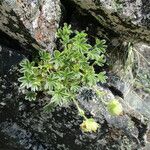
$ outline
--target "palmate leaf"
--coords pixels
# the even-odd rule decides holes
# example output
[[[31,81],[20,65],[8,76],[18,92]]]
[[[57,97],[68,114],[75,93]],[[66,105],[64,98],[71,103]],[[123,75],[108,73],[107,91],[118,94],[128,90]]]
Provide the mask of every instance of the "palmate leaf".
[[[83,75],[81,72],[77,72],[76,74],[75,72],[71,79],[74,79],[74,81],[78,81],[80,84],[80,80]],[[71,82],[71,84],[72,84],[72,83]]]
[[[44,89],[47,90],[52,91],[56,85],[57,84],[57,80],[58,80],[57,76],[54,75],[56,74],[51,73],[45,80]]]
[[[25,99],[31,101],[35,101],[36,99],[37,93],[30,91],[29,90],[26,94]]]
[[[31,87],[31,91],[35,91],[33,92],[37,91],[38,91],[38,90],[41,86],[41,82],[36,79],[33,81],[32,81],[31,85],[30,89]]]
[[[43,66],[40,68],[42,68],[42,72],[46,72],[46,73],[53,69],[54,67],[53,63],[51,62],[44,62]]]
[[[100,72],[100,73],[96,75],[98,79],[99,82],[106,83],[107,75],[106,77],[106,72]]]
[[[95,64],[96,64],[101,67],[105,65],[104,64],[106,61],[106,59],[104,55],[102,54],[103,55],[99,55],[95,60]]]
[[[78,32],[79,31],[75,31],[75,35],[76,34],[72,39],[73,44],[76,43],[76,44],[81,46],[82,45],[87,45],[87,37],[86,39],[87,35],[84,31]]]
[[[95,74],[94,72],[87,72],[84,76],[82,80],[85,86],[86,85],[87,85],[91,87],[94,85],[96,85],[96,84],[98,80],[98,79]]]
[[[83,72],[87,72],[85,71],[88,70],[92,67],[89,66],[89,62],[80,60],[79,63],[80,67],[80,71],[81,69]]]
[[[64,65],[63,58],[62,52],[61,54],[58,50],[55,50],[54,53],[54,57],[53,61],[54,67],[56,70]]]
[[[96,43],[93,48],[92,50],[91,50],[87,53],[88,59],[97,60],[98,62],[98,59],[100,63],[99,56],[100,58],[100,54],[102,58],[103,54],[102,56],[101,54],[105,53],[106,49],[105,40],[102,40],[96,39]],[[103,60],[102,63],[104,63]]]
[[[23,77],[21,77],[17,80],[19,80],[20,83],[21,81],[21,83],[20,87],[23,88],[30,88],[31,86],[31,81],[34,80],[34,75],[27,72],[25,72]]]
[[[61,106],[68,103],[69,101],[69,96],[70,96],[66,90],[64,89],[60,89],[56,90],[55,92],[53,92],[51,100],[51,103],[55,103],[57,105]]]
[[[50,61],[51,59],[51,54],[48,52],[41,50],[40,52],[39,50],[40,59],[44,61]]]
[[[23,77],[21,77],[17,80],[19,80],[20,83],[21,81],[21,83],[20,87],[23,88],[27,88],[27,89],[31,88],[32,91],[38,91],[38,89],[41,85],[41,83],[34,75],[27,72],[25,72]]]
[[[74,93],[76,93],[80,88],[80,84],[79,83],[81,82],[73,82],[75,83],[71,84],[70,90]]]
[[[60,59],[61,53],[60,51],[56,50],[54,52],[54,58],[56,59]]]
[[[80,64],[74,64],[73,67],[73,71],[78,73],[80,68]]]
[[[91,60],[98,60],[99,56],[99,53],[98,53],[93,50],[92,50],[88,52],[87,55],[88,59]]]
[[[96,43],[94,47],[95,50],[98,51],[100,52],[98,53],[105,53],[106,51],[107,46],[105,45],[106,41],[104,40],[102,40],[96,39]]]
[[[35,64],[34,62],[30,62],[28,59],[24,59],[20,64],[21,68],[20,71],[21,73],[28,72],[30,73],[33,72],[33,71]]]
[[[72,70],[71,72],[70,70],[71,69],[67,70],[67,68],[63,70],[58,72],[59,73],[57,73],[60,79],[63,80],[69,80],[74,78],[75,74]]]
[[[72,38],[72,41],[73,49],[77,51],[78,50],[82,55],[86,53],[91,47],[91,45],[87,43],[87,38],[86,40],[87,34],[84,32],[80,32],[76,31],[76,33],[75,37]]]
[[[57,37],[61,39],[60,41],[65,48],[66,46],[69,42],[70,40],[70,36],[72,32],[70,24],[69,26],[66,24],[64,24],[64,27],[59,29],[58,29],[57,33]]]

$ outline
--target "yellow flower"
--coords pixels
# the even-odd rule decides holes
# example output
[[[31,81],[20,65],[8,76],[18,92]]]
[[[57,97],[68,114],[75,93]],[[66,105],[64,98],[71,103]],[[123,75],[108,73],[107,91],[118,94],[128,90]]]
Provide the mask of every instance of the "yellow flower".
[[[93,118],[89,118],[89,119],[84,120],[82,124],[80,126],[81,130],[85,132],[96,132],[99,127],[99,124],[95,122],[95,120]]]
[[[120,115],[124,112],[123,111],[122,105],[117,101],[119,100],[113,99],[115,100],[110,101],[107,106],[108,110],[109,111],[111,115]]]

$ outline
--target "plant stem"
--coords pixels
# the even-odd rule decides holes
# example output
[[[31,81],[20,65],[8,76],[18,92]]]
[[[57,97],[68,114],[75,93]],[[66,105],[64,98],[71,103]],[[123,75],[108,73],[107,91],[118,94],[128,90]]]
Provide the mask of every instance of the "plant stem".
[[[73,101],[77,108],[80,116],[82,116],[85,120],[89,119],[85,116],[84,111],[84,110],[80,108],[78,103],[74,98]]]

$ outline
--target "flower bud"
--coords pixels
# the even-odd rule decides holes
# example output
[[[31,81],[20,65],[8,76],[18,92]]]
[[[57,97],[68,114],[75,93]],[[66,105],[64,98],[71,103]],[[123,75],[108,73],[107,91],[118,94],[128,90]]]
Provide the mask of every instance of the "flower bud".
[[[100,127],[98,123],[97,124],[93,118],[89,118],[89,119],[84,120],[82,124],[80,126],[81,130],[85,132],[96,132],[99,127]]]
[[[121,115],[123,111],[122,105],[117,101],[119,100],[113,100],[109,102],[107,106],[108,110],[109,111],[111,115]]]

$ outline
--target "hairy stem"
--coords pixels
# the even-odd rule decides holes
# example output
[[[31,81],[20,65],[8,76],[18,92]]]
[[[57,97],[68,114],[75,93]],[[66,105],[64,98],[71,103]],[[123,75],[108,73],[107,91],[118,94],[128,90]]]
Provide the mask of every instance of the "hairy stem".
[[[85,115],[84,110],[80,108],[78,102],[74,99],[73,101],[77,108],[80,116],[82,116],[86,121],[87,119],[87,117]]]

